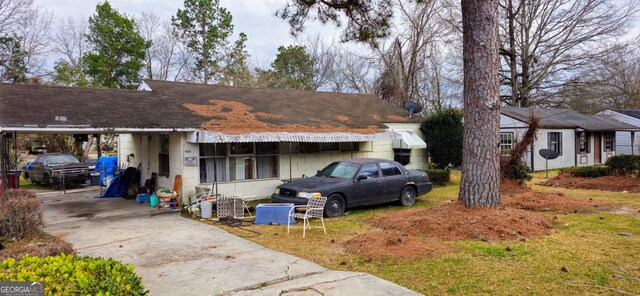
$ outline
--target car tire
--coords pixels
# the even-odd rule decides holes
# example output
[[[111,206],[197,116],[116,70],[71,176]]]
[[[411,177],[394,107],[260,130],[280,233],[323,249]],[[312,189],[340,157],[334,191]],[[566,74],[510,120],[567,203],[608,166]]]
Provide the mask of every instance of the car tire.
[[[412,206],[415,204],[417,197],[416,199],[416,194],[415,189],[409,186],[403,188],[400,198],[400,203],[404,206]]]
[[[344,198],[339,194],[332,194],[328,196],[325,206],[325,210],[324,211],[326,216],[329,217],[335,217],[344,214],[346,208],[346,204]]]

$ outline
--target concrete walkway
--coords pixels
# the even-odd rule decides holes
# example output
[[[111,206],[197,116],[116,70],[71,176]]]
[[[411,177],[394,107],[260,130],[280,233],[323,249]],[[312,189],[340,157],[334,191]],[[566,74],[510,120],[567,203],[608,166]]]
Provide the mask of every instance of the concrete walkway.
[[[122,262],[135,265],[135,272],[142,277],[144,285],[154,295],[375,295],[420,295],[413,291],[365,273],[333,271],[306,260],[269,249],[230,234],[217,228],[180,217],[178,213],[158,214],[163,212],[122,198],[102,199],[93,198],[100,192],[94,190],[79,190],[61,194],[57,192],[41,192],[37,194],[43,203],[46,224],[45,231],[60,236],[72,243],[80,255],[111,257]]]

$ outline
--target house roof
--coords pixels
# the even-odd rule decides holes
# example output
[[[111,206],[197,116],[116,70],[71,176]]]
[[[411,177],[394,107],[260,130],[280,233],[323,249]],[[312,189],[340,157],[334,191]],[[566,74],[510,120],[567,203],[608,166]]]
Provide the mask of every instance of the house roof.
[[[227,134],[238,134],[261,132],[343,133],[374,134],[385,128],[384,122],[418,122],[409,118],[403,109],[370,95],[346,94],[292,90],[249,88],[144,80],[153,91],[145,91],[59,87],[36,85],[0,84],[0,129],[5,130],[16,130],[27,127],[59,130],[65,127],[72,129],[87,128],[98,128],[107,130],[152,129],[201,130]]]
[[[640,110],[626,109],[609,109],[609,110],[622,114],[638,119],[640,119]]]
[[[629,130],[637,130],[637,127],[602,116],[586,115],[570,109],[533,108],[501,107],[502,114],[516,119],[523,122],[528,123],[531,112],[540,119],[540,125],[542,128],[561,129],[582,129],[586,131],[606,131]]]

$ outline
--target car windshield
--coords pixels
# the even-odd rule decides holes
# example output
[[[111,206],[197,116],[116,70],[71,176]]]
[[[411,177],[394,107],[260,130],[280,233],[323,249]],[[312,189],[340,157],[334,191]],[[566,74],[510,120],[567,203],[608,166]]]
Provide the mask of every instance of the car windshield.
[[[329,177],[338,178],[354,178],[355,174],[359,167],[359,165],[354,163],[340,162],[334,162],[318,172],[317,176]]]
[[[63,154],[59,155],[50,155],[46,156],[46,161],[48,165],[54,164],[75,163],[79,163],[78,159],[74,156],[72,155],[68,155]]]

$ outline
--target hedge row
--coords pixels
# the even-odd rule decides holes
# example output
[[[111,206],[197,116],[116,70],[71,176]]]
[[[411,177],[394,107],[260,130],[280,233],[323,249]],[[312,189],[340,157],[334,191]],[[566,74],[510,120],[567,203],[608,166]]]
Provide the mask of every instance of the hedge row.
[[[451,180],[451,174],[449,170],[445,169],[428,169],[423,171],[429,175],[431,181],[433,185],[435,185],[439,186],[449,184]]]
[[[608,175],[609,171],[607,167],[603,166],[589,166],[585,167],[576,167],[566,168],[561,171],[567,171],[571,173],[571,175],[578,177],[593,178],[601,177],[604,176]]]
[[[95,258],[61,254],[61,255],[42,258],[25,255],[20,261],[10,258],[0,263],[0,281],[13,281],[44,282],[44,295],[148,295],[148,291],[144,289],[141,279],[133,271],[133,265],[125,265],[112,259]]]

